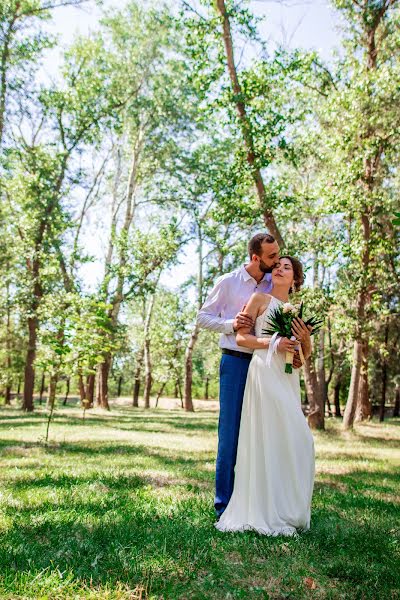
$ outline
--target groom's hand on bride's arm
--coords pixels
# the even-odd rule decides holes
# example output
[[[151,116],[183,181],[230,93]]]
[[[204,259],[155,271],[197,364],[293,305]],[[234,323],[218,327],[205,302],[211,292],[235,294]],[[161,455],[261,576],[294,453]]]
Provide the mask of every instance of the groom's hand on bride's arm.
[[[240,312],[235,316],[233,323],[233,328],[235,332],[240,328],[244,327],[248,327],[252,330],[254,323],[253,318],[248,314],[244,312],[244,311],[246,307],[245,305]]]

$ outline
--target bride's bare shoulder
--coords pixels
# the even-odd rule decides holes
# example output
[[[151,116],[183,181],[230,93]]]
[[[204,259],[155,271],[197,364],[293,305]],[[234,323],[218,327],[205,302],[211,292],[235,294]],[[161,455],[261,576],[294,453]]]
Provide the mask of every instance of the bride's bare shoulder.
[[[251,297],[252,298],[261,303],[268,303],[271,301],[272,297],[270,294],[262,292],[254,292]]]
[[[266,303],[266,306],[267,308],[273,298],[273,296],[269,294],[265,293],[267,294],[264,294]]]
[[[264,313],[266,309],[267,309],[271,299],[271,296],[268,294],[260,292],[254,292],[251,297],[249,301],[247,306],[249,309],[257,312],[257,317]]]
[[[248,304],[253,304],[251,305],[257,306],[261,305],[265,303],[268,296],[267,294],[260,292],[254,292],[250,298]]]

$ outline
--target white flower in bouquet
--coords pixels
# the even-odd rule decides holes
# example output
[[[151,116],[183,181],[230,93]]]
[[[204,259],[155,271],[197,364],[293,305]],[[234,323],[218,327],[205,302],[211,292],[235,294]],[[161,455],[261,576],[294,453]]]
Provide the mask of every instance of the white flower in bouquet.
[[[282,312],[285,314],[290,312],[294,314],[297,312],[295,306],[294,307],[291,303],[287,302],[288,303],[284,303],[282,307]]]

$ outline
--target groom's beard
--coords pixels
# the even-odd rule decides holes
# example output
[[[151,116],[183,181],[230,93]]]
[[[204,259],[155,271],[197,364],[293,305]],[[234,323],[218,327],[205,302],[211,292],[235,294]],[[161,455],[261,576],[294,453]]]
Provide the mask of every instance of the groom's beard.
[[[260,260],[259,266],[260,270],[264,273],[272,273],[272,272],[276,265],[270,266],[266,265],[266,264],[264,261]]]

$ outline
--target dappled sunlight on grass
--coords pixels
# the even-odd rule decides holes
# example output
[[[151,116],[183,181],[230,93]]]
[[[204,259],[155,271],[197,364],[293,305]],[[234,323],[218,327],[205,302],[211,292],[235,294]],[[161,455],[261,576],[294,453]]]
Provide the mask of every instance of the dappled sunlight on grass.
[[[81,411],[75,407],[58,409],[50,430],[50,442],[47,447],[42,444],[46,412],[26,416],[15,409],[0,410],[1,495],[0,500],[0,561],[4,568],[0,581],[0,598],[136,598],[274,598],[309,598],[311,591],[304,581],[313,581],[312,598],[392,598],[399,580],[393,565],[399,548],[396,529],[399,481],[398,469],[400,430],[396,422],[362,424],[353,432],[343,432],[333,419],[328,420],[326,432],[316,432],[317,471],[310,531],[294,539],[268,538],[249,532],[242,534],[221,534],[214,529],[213,502],[214,464],[217,439],[217,412],[203,410],[190,415],[178,410],[137,410],[119,405],[110,412],[90,410],[83,422]]]

